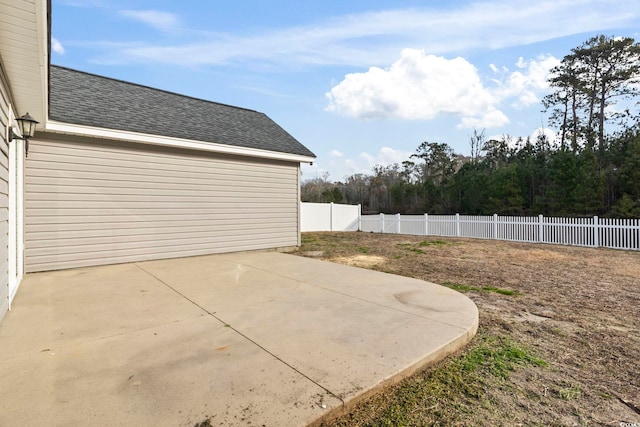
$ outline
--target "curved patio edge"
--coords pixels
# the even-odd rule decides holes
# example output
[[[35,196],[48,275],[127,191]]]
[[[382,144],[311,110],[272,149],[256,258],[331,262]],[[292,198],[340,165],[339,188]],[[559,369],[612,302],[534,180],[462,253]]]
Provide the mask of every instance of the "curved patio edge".
[[[460,334],[454,338],[438,347],[433,349],[418,360],[379,382],[368,389],[349,397],[341,397],[343,405],[332,409],[326,413],[309,423],[307,427],[318,427],[335,419],[347,414],[359,404],[377,393],[382,391],[399,383],[403,380],[415,374],[426,370],[453,354],[463,349],[475,336],[477,332],[479,324],[479,313],[477,307],[473,301],[464,295],[456,291],[452,291],[468,301],[467,310],[475,312],[474,320],[469,323],[466,330],[462,330]]]

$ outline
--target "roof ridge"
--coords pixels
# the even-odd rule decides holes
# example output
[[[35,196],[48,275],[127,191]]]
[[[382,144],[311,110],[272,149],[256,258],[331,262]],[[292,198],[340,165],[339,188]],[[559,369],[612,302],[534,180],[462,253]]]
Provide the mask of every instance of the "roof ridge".
[[[146,85],[115,78],[75,69],[64,66],[53,64],[49,66],[81,74],[112,81],[147,89],[158,92],[162,92],[167,94],[198,101],[241,110],[247,111],[260,114],[265,114],[259,111],[243,107],[236,106],[219,102],[182,94],[175,92]]]

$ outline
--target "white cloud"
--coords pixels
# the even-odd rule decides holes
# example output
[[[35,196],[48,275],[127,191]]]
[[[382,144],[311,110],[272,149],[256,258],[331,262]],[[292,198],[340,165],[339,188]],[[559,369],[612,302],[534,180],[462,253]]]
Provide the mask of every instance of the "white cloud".
[[[180,22],[179,18],[174,14],[156,10],[121,10],[119,13],[123,16],[130,18],[151,26],[162,31],[169,31],[175,29],[179,26]]]
[[[327,94],[329,101],[327,110],[359,119],[386,118],[418,119],[427,120],[442,114],[456,114],[465,117],[483,116],[495,110],[495,98],[483,85],[475,67],[463,58],[448,59],[432,55],[426,55],[424,51],[413,49],[404,49],[399,60],[385,70],[373,66],[367,72],[349,74]]]
[[[502,80],[494,80],[498,86],[498,88],[495,93],[500,99],[515,98],[512,106],[516,108],[523,108],[539,102],[540,100],[539,94],[546,91],[549,87],[547,80],[550,70],[555,66],[560,64],[560,60],[550,55],[544,55],[532,60],[525,60],[521,56],[515,66],[520,70],[512,72],[506,68],[499,70],[494,69],[494,73],[501,74]]]
[[[310,179],[327,170],[331,171],[330,179],[334,181],[339,181],[351,175],[360,173],[369,174],[375,165],[387,166],[396,163],[401,164],[404,160],[409,160],[413,152],[398,150],[388,147],[381,147],[377,153],[371,154],[367,152],[363,152],[354,157],[348,157],[343,154],[339,157],[332,156],[327,162],[321,159],[312,166],[302,164],[303,179]]]
[[[533,131],[530,136],[530,140],[533,145],[536,141],[541,134],[545,136],[552,147],[558,145],[560,141],[557,134],[554,130],[544,127],[546,128],[539,128]]]
[[[330,155],[331,157],[338,158],[343,157],[344,154],[343,153],[339,151],[334,149],[335,150],[331,150]]]
[[[510,122],[509,118],[502,112],[498,110],[494,110],[478,117],[463,117],[457,127],[460,128],[470,128],[485,129],[498,128],[504,126]]]
[[[373,155],[366,152],[361,153],[359,157],[360,159],[365,161],[366,163],[362,170],[370,171],[374,166],[378,165],[385,166],[396,163],[401,163],[406,160],[408,160],[413,153],[395,149],[388,147],[382,147],[377,154]],[[358,164],[358,162],[353,161],[350,163],[354,166]]]
[[[302,180],[305,181],[311,179],[318,178],[328,173],[327,169],[322,168],[316,163],[311,164],[303,163],[301,165]]]
[[[552,147],[559,145],[559,138],[557,133],[552,129],[544,127],[535,129],[529,134],[528,139],[531,144],[535,144],[538,137],[541,133],[544,134]],[[526,142],[527,136],[520,138],[506,134],[495,134],[486,137],[486,141],[493,140],[505,140],[510,148],[517,150],[523,148]]]
[[[498,78],[491,80],[489,85],[484,84],[476,68],[463,58],[448,59],[432,55],[426,55],[422,50],[404,49],[400,58],[387,69],[372,67],[366,72],[349,74],[326,94],[329,101],[326,110],[359,119],[397,118],[411,120],[429,120],[441,115],[453,114],[461,117],[457,128],[499,128],[511,122],[500,108],[500,104],[511,99],[513,107],[522,108],[539,102],[541,94],[548,90],[547,77],[551,68],[561,62],[553,56],[542,56],[533,60],[519,59],[513,72],[505,67],[500,68],[493,63],[489,67]]]
[[[65,50],[62,44],[56,38],[52,37],[51,40],[51,49],[56,53],[61,54],[61,55],[65,53]]]
[[[477,2],[439,9],[429,7],[378,11],[342,16],[314,24],[267,31],[244,30],[244,34],[197,32],[198,40],[170,45],[149,42],[145,45],[112,53],[122,61],[140,61],[192,65],[268,62],[290,67],[308,64],[371,66],[391,63],[401,47],[412,46],[420,47],[433,54],[481,48],[497,49],[534,43],[572,35],[633,26],[640,18],[640,8],[629,8],[627,0],[541,0],[533,3],[525,0],[502,0]],[[178,20],[174,15],[156,11],[126,11],[126,15],[164,30]]]

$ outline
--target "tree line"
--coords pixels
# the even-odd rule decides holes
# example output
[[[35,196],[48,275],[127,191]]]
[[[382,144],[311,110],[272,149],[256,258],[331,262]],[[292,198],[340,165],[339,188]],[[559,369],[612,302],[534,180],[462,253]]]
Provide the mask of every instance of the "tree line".
[[[371,173],[350,175],[341,182],[330,182],[327,174],[304,182],[302,188],[302,201],[362,204],[364,212],[375,213],[379,212],[411,214],[432,213],[492,214],[513,215],[582,216],[640,217],[640,116],[638,112],[640,92],[640,45],[630,38],[600,36],[591,38],[572,50],[550,74],[549,81],[552,91],[542,101],[543,110],[550,115],[550,124],[558,133],[557,141],[550,141],[541,131],[535,140],[503,136],[497,139],[486,139],[484,131],[474,130],[469,140],[470,156],[459,155],[446,143],[422,141],[410,159],[402,163],[375,167]]]

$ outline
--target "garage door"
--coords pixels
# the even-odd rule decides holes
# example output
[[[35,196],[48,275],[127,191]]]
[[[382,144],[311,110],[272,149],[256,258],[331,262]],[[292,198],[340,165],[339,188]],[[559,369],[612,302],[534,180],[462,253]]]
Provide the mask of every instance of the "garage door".
[[[51,140],[32,141],[26,165],[25,180],[25,271],[32,272],[95,265],[248,250],[294,246],[298,243],[298,197],[299,165],[295,163],[256,159],[132,144],[83,140]]]

